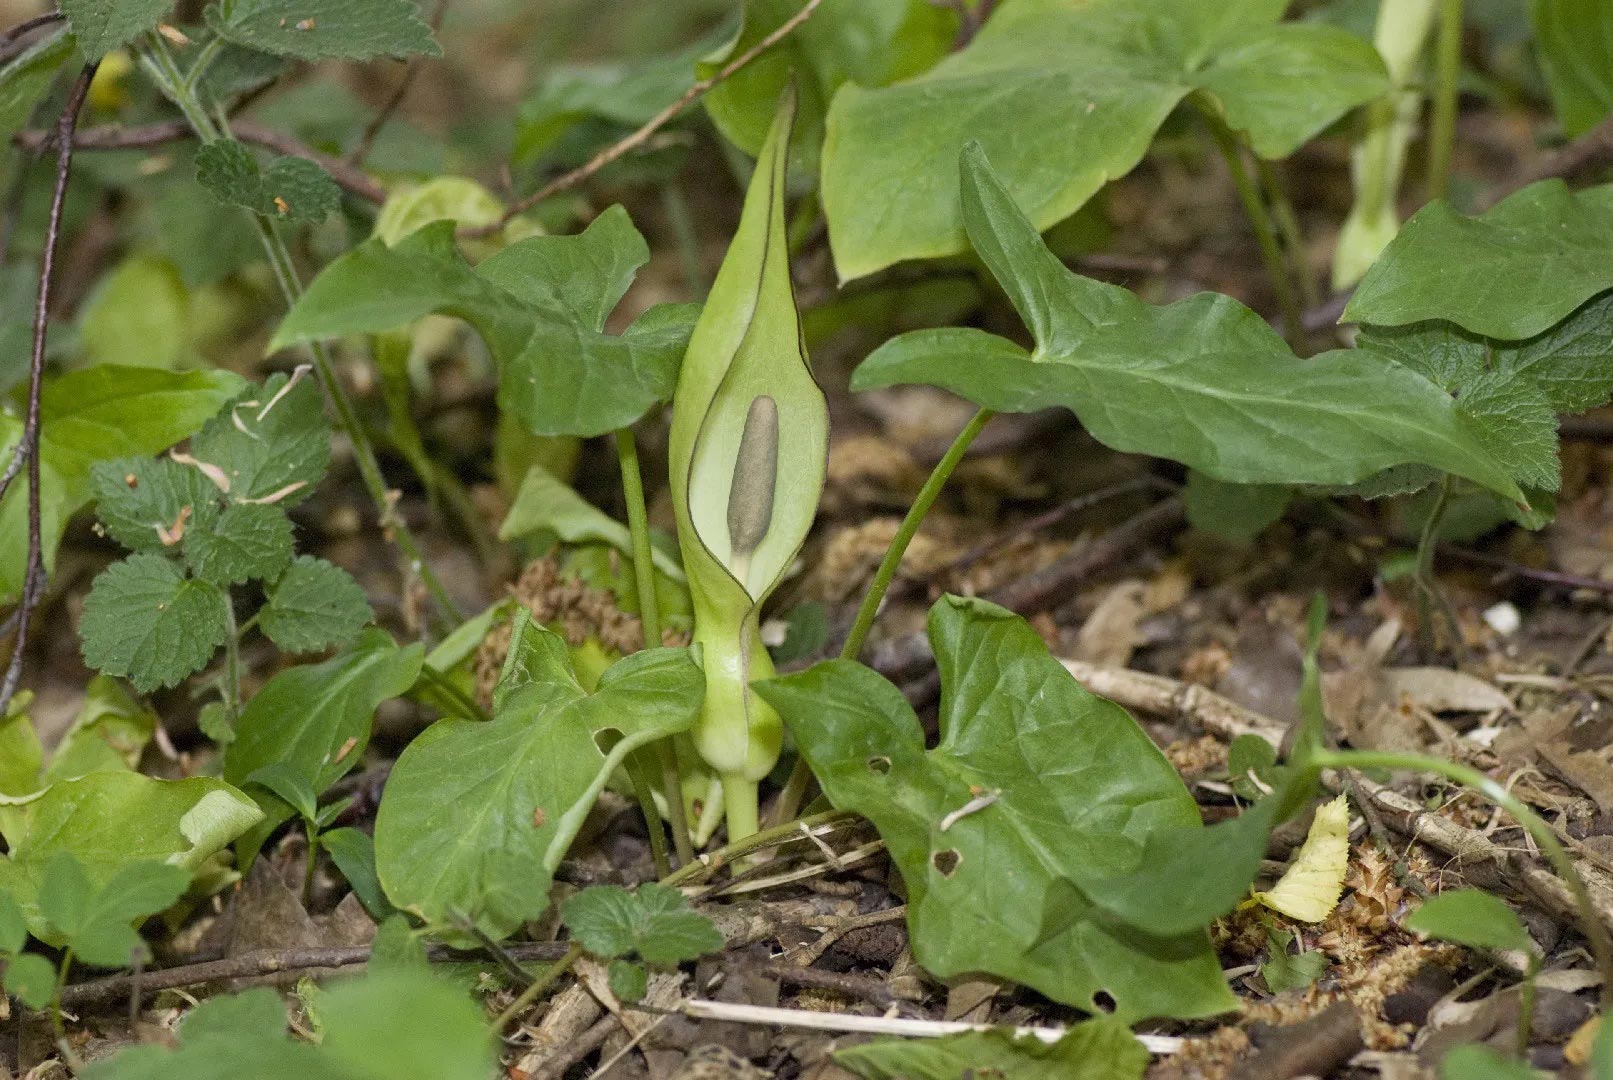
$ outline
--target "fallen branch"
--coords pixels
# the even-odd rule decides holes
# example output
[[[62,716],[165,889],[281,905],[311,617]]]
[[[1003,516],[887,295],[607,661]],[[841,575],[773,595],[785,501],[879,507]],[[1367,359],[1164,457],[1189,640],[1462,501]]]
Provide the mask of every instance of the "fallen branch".
[[[325,169],[336,183],[350,194],[379,206],[386,198],[386,190],[354,164],[317,151],[288,134],[249,120],[231,120],[231,133],[240,141],[273,150],[278,153],[311,161]],[[73,137],[74,149],[88,151],[150,149],[195,137],[190,125],[181,119],[130,127],[105,125],[78,132]],[[23,149],[36,150],[55,138],[54,132],[22,131],[13,136],[13,143]]]
[[[735,74],[788,36],[817,10],[823,0],[808,0],[799,11],[776,29],[714,74],[693,84],[679,99],[658,113],[638,129],[599,153],[584,164],[557,177],[530,194],[510,205],[500,218],[487,225],[464,230],[461,235],[472,238],[488,236],[499,232],[515,218],[543,201],[580,184],[607,166],[645,143],[658,131],[706,93]]]
[[[55,131],[58,156],[34,314],[27,406],[23,430],[0,482],[0,500],[25,466],[27,473],[27,546],[13,649],[0,691],[0,716],[6,713],[19,686],[33,613],[44,584],[44,564],[42,551],[40,439],[41,401],[49,307],[64,204],[71,173],[73,132],[99,62],[85,64],[61,113]]]

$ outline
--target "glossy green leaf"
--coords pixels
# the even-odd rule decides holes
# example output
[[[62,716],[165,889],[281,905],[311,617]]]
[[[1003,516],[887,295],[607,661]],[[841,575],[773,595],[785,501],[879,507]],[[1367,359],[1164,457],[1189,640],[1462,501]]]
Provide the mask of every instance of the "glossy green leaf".
[[[452,222],[431,223],[393,246],[375,238],[329,265],[277,329],[273,348],[352,333],[373,333],[402,326],[433,312],[460,317],[475,326],[500,364],[499,402],[535,434],[595,436],[629,425],[655,404],[669,400],[695,312],[688,305],[663,305],[650,309],[619,337],[603,334],[604,320],[648,256],[647,247],[623,209],[613,206],[577,237],[532,237],[509,246],[474,269],[457,253]]]
[[[65,374],[48,382],[43,392],[41,439],[41,509],[42,537],[47,568],[54,565],[55,552],[69,518],[91,499],[90,470],[97,461],[153,455],[197,431],[242,384],[238,376],[223,370],[178,373],[131,367],[102,365]],[[0,603],[14,599],[21,588],[27,545],[27,481],[21,478],[0,502]],[[8,457],[22,432],[21,417],[0,413],[0,456]]]
[[[290,0],[236,0],[228,5],[212,4],[206,11],[207,24],[224,39],[261,51],[304,60],[337,59],[362,60],[383,56],[441,55],[441,50],[414,0]]]
[[[307,779],[318,794],[361,763],[375,712],[382,702],[405,693],[419,677],[424,649],[419,643],[400,648],[384,630],[372,629],[364,633],[353,648],[322,663],[289,668],[273,677],[250,701],[236,724],[236,737],[226,753],[223,776],[233,784],[245,784],[259,769],[274,763],[285,763]],[[242,851],[250,858],[274,828],[289,817],[292,809],[281,800],[265,794],[258,799],[266,817],[242,840]]]
[[[313,822],[318,816],[317,796],[309,779],[290,763],[276,761],[263,766],[252,772],[243,782],[243,786],[251,795],[253,787],[261,787],[286,804],[306,822]]]
[[[99,61],[106,53],[123,46],[144,32],[153,28],[173,10],[175,0],[62,0],[60,8],[76,41],[79,50],[88,60]]]
[[[1100,892],[1085,883],[1118,880],[1142,867],[1149,838],[1160,831],[1200,829],[1196,805],[1167,760],[1125,711],[1076,684],[1024,620],[982,601],[945,597],[930,612],[930,636],[942,677],[941,742],[926,752],[920,722],[897,688],[860,664],[834,660],[757,688],[782,715],[832,803],[870,818],[886,843],[907,887],[910,936],[917,961],[940,978],[978,971],[1019,982],[1064,1003],[1096,1011],[1095,995],[1107,993],[1118,1019],[1212,1015],[1234,1005],[1203,927],[1158,937],[1126,924],[1094,903]]]
[[[382,923],[398,913],[385,896],[378,879],[373,838],[369,834],[352,827],[343,827],[328,831],[320,836],[321,847],[327,852],[360,901],[373,918]]]
[[[228,599],[218,585],[184,577],[175,563],[158,554],[139,553],[116,563],[96,577],[86,600],[79,629],[85,664],[108,675],[125,676],[141,693],[176,684],[207,664],[228,636]]]
[[[1005,1031],[971,1032],[935,1039],[881,1040],[835,1052],[835,1062],[866,1080],[958,1080],[963,1077],[989,1077],[995,1080],[1040,1080],[1055,1076],[1063,1080],[1141,1080],[1150,1061],[1148,1052],[1125,1027],[1110,1020],[1095,1020],[1077,1025],[1055,1043],[1045,1043],[1033,1036],[1016,1037]]]
[[[203,467],[221,471],[232,502],[260,501],[288,509],[309,497],[330,461],[331,428],[323,410],[323,392],[305,367],[290,375],[275,374],[260,385],[245,388],[194,437],[189,454]]]
[[[779,756],[782,734],[777,716],[746,687],[750,681],[769,677],[774,669],[759,636],[759,611],[798,553],[814,521],[826,473],[828,420],[826,398],[814,381],[805,352],[790,274],[785,218],[786,162],[794,111],[793,97],[782,98],[745,198],[741,220],[689,344],[679,378],[669,439],[670,481],[681,550],[695,613],[694,641],[701,646],[709,681],[705,709],[692,737],[701,756],[716,773],[754,783],[767,774]]]
[[[609,667],[591,696],[578,684],[563,638],[534,625],[519,613],[491,723],[443,718],[414,740],[399,759],[389,779],[376,824],[376,853],[380,878],[392,903],[441,926],[469,917],[486,933],[501,938],[546,908],[549,879],[611,773],[640,745],[689,729],[700,706],[704,678],[686,649],[654,649],[634,654]]]
[[[1039,229],[1072,215],[1109,179],[1127,173],[1139,162],[1166,116],[1195,91],[1264,157],[1284,157],[1347,111],[1384,93],[1388,86],[1382,63],[1368,44],[1340,29],[1314,24],[1276,24],[1287,4],[1277,0],[1228,5],[1220,0],[1098,0],[1076,5],[1037,0],[1007,0],[967,47],[918,77],[884,89],[841,88],[829,111],[823,166],[823,199],[840,279],[855,279],[905,259],[956,254],[967,247],[959,206],[955,157],[962,145],[978,139],[1001,170],[1007,188]]]
[[[286,652],[307,652],[350,644],[375,616],[362,588],[348,572],[324,560],[302,555],[269,588],[259,617],[264,633]]]
[[[808,172],[816,172],[829,103],[840,86],[850,82],[863,87],[877,87],[924,72],[951,51],[959,25],[955,12],[920,0],[826,0],[795,31],[707,93],[702,100],[709,115],[726,138],[754,157],[761,152],[780,95],[792,80],[799,96],[795,158]],[[703,58],[695,72],[702,78],[711,76],[780,27],[800,10],[805,0],[747,0],[741,7],[740,28],[724,45]]]
[[[283,509],[274,505],[236,502],[226,507],[206,528],[187,528],[184,540],[184,555],[191,572],[200,579],[224,587],[253,580],[273,580],[290,565],[293,555],[292,523]]]
[[[1417,462],[1455,473],[1521,502],[1522,494],[1503,466],[1469,429],[1448,394],[1415,372],[1359,350],[1340,350],[1299,361],[1261,317],[1226,296],[1205,293],[1157,308],[1124,289],[1082,277],[1065,268],[1044,245],[974,144],[963,152],[964,210],[972,241],[1032,332],[1037,348],[1029,353],[1012,342],[974,329],[939,329],[900,335],[869,356],[853,377],[853,389],[930,382],[998,411],[1028,411],[1057,405],[1072,409],[1094,437],[1116,449],[1173,458],[1224,482],[1269,484],[1342,484],[1361,480],[1396,463]]]
[[[137,923],[170,907],[181,897],[191,878],[184,868],[155,861],[131,862],[119,868],[104,884],[97,888],[72,853],[60,852],[45,865],[37,894],[40,913],[51,928],[52,936],[73,950],[75,959],[89,965],[116,968],[130,965],[136,956],[149,959],[150,953],[135,928]]]
[[[1473,948],[1535,952],[1536,946],[1516,912],[1494,895],[1479,889],[1458,889],[1445,891],[1425,901],[1403,922],[1407,929],[1427,936]]]
[[[1536,45],[1559,121],[1568,137],[1576,138],[1597,125],[1613,110],[1613,8],[1599,0],[1533,0],[1532,9]]]
[[[322,221],[338,208],[341,197],[340,187],[320,165],[305,158],[286,156],[275,158],[266,168],[260,166],[252,151],[243,143],[233,139],[218,139],[203,145],[196,154],[197,181],[221,204],[249,210],[268,218],[311,223]]]
[[[43,936],[36,896],[47,864],[63,851],[78,859],[93,885],[101,888],[129,864],[142,861],[165,862],[193,872],[262,817],[252,800],[225,782],[206,777],[164,782],[132,772],[98,772],[76,779],[56,782],[35,796],[13,802],[0,821],[11,854],[0,862],[0,890],[9,891],[27,914],[36,936]]]
[[[1613,184],[1572,193],[1561,180],[1546,180],[1516,192],[1483,214],[1464,217],[1443,201],[1431,203],[1413,216],[1365,275],[1344,313],[1344,320],[1389,327],[1435,319],[1449,321],[1474,334],[1497,339],[1528,339],[1547,331],[1595,295],[1613,287],[1613,268],[1604,256],[1613,241]]]
[[[74,40],[71,34],[60,32],[45,37],[25,50],[0,69],[0,135],[7,139],[27,125],[35,108],[50,86],[60,68],[74,52]]]
[[[653,965],[670,966],[722,950],[724,938],[709,918],[693,909],[680,891],[650,881],[632,892],[617,886],[593,886],[567,899],[561,907],[561,917],[574,939],[595,956],[606,959],[637,957]]]
[[[604,543],[631,559],[632,545],[629,529],[594,506],[541,465],[534,465],[529,470],[499,530],[499,538],[508,542],[539,532],[547,532],[567,544]],[[683,566],[675,554],[653,547],[652,559],[658,571],[675,581],[685,581]]]

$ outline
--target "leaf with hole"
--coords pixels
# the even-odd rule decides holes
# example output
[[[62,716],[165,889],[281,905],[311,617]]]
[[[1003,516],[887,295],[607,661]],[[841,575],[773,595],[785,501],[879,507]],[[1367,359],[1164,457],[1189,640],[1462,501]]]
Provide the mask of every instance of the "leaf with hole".
[[[1093,437],[1115,449],[1172,458],[1221,481],[1262,484],[1348,484],[1393,465],[1414,462],[1463,476],[1517,501],[1524,497],[1506,469],[1472,432],[1449,395],[1417,373],[1364,350],[1338,350],[1300,361],[1261,317],[1226,296],[1205,293],[1158,308],[1125,290],[1074,274],[1049,251],[993,171],[978,143],[963,152],[963,210],[971,240],[1032,333],[1034,351],[976,329],[923,330],[899,336],[875,351],[854,373],[853,389],[864,390],[909,383],[934,384],[996,411],[1026,412],[1059,405],[1073,410]]]
[[[1020,982],[1059,1001],[1093,1011],[1107,994],[1118,1018],[1213,1015],[1233,1005],[1203,925],[1182,933],[1154,936],[1099,908],[1085,884],[1123,877],[1139,868],[1149,836],[1162,830],[1202,829],[1194,801],[1157,747],[1121,708],[1082,689],[1022,619],[985,602],[945,596],[930,613],[930,637],[942,677],[941,742],[927,752],[919,720],[896,687],[861,665],[835,660],[758,686],[758,692],[780,712],[832,803],[870,818],[889,847],[907,888],[910,933],[916,959],[940,979],[977,971]],[[1172,891],[1179,895],[1197,884],[1179,880]]]
[[[578,683],[564,639],[532,623],[524,611],[519,613],[491,722],[441,719],[408,746],[390,775],[376,824],[378,874],[390,900],[400,908],[446,928],[467,917],[490,936],[502,938],[548,906],[548,882],[609,776],[636,747],[689,729],[700,706],[705,681],[687,649],[655,649],[632,654],[608,668],[591,696]]]
[[[432,223],[393,245],[374,238],[333,262],[315,279],[275,333],[273,348],[342,335],[392,330],[432,313],[450,314],[473,324],[500,365],[499,403],[534,434],[596,436],[630,425],[655,404],[669,400],[696,312],[690,305],[660,305],[649,310],[617,337],[603,333],[604,321],[648,258],[648,248],[623,209],[613,206],[577,236],[538,236],[512,244],[473,269],[456,250],[453,222]]]
[[[969,45],[916,78],[881,89],[842,86],[829,109],[822,173],[823,202],[840,279],[856,279],[905,259],[957,254],[967,248],[954,168],[958,148],[977,139],[1000,169],[1006,189],[1039,230],[1071,216],[1106,182],[1135,168],[1166,118],[1190,95],[1245,137],[1266,158],[1283,158],[1341,116],[1389,89],[1383,64],[1371,46],[1341,29],[1312,23],[1279,24],[1285,0],[1225,4],[1224,0],[1095,0],[1080,4],[1035,0],[1003,3]]]

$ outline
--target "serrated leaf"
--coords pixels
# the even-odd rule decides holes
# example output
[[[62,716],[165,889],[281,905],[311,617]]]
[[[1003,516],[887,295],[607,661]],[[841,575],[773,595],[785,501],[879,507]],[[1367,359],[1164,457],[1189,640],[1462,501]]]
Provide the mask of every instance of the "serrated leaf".
[[[571,897],[561,907],[561,918],[575,939],[592,954],[603,959],[639,958],[652,965],[671,966],[723,949],[724,938],[709,918],[691,908],[680,891],[650,882],[632,892],[617,886],[593,886]]]
[[[907,887],[909,931],[916,960],[938,978],[978,971],[1017,981],[1063,1003],[1096,1011],[1095,995],[1106,993],[1122,1023],[1150,1016],[1211,1016],[1233,1004],[1204,929],[1160,937],[1127,925],[1095,905],[1083,883],[1118,879],[1138,869],[1151,833],[1202,828],[1195,803],[1166,759],[1123,709],[1082,689],[1023,620],[985,602],[945,596],[930,612],[930,636],[942,677],[941,742],[928,752],[919,720],[897,688],[861,664],[835,660],[758,686],[758,693],[781,713],[833,805],[868,816],[883,837]]]
[[[0,891],[9,891],[28,917],[31,930],[45,941],[60,942],[45,926],[36,898],[46,865],[61,852],[69,853],[81,864],[93,886],[101,889],[129,864],[150,860],[194,871],[262,817],[252,800],[225,782],[200,777],[164,782],[132,772],[98,772],[73,780],[57,781],[40,793],[11,806],[0,821],[11,854],[0,861]]]
[[[260,624],[265,634],[281,648],[289,652],[309,652],[350,643],[375,616],[362,588],[348,572],[324,560],[309,556],[300,556],[268,590],[267,601],[260,614]]]
[[[1149,1064],[1149,1053],[1124,1026],[1101,1018],[1077,1025],[1055,1043],[1045,1043],[1033,1036],[1016,1037],[1009,1031],[969,1032],[936,1039],[881,1040],[835,1052],[835,1062],[867,1080],[958,1080],[962,1077],[989,1077],[993,1080],[1040,1080],[1055,1076],[1063,1080],[1140,1080]]]
[[[1478,889],[1457,889],[1443,892],[1427,900],[1404,921],[1407,930],[1473,948],[1496,950],[1513,950],[1534,953],[1537,948],[1516,912],[1495,896]]]
[[[243,784],[261,768],[276,763],[287,765],[309,780],[315,793],[323,793],[331,784],[361,763],[375,712],[382,702],[405,693],[419,677],[424,648],[417,643],[401,649],[385,631],[373,628],[362,635],[354,648],[322,663],[290,668],[274,676],[250,701],[236,724],[236,737],[225,755],[224,776],[230,783]],[[249,861],[268,834],[291,815],[291,808],[283,800],[264,794],[257,799],[266,817],[241,840],[242,859]]]
[[[168,908],[178,900],[190,882],[190,873],[181,867],[154,861],[134,861],[119,868],[102,886],[96,886],[71,852],[60,852],[45,865],[38,892],[39,909],[55,935],[74,951],[75,958],[94,967],[128,967],[135,955],[150,956],[134,925]]]
[[[1568,138],[1576,138],[1591,129],[1613,110],[1613,8],[1599,0],[1534,0],[1531,6],[1536,46],[1558,118]]]
[[[379,876],[392,903],[440,926],[471,917],[486,934],[502,938],[547,907],[550,879],[610,774],[640,745],[689,729],[700,706],[705,679],[686,649],[653,649],[633,654],[608,668],[591,696],[578,684],[564,639],[531,624],[524,611],[519,614],[492,722],[441,719],[408,746],[392,771],[377,819],[376,848]],[[441,811],[448,804],[462,809],[451,816]]]
[[[93,497],[89,473],[96,462],[129,457],[150,457],[195,432],[242,383],[237,375],[220,370],[175,373],[135,367],[102,365],[66,373],[46,383],[42,401],[41,454],[41,532],[47,569],[53,566],[57,545],[70,517]],[[0,603],[13,600],[21,589],[27,546],[27,481],[20,478],[0,503]],[[0,412],[0,460],[9,454],[22,434],[21,418]]]
[[[1341,794],[1336,799],[1317,808],[1305,840],[1280,879],[1267,891],[1254,893],[1254,899],[1268,907],[1301,922],[1320,923],[1337,905],[1342,892],[1349,854],[1349,806],[1346,796]]]
[[[113,50],[121,47],[146,31],[155,27],[174,8],[174,0],[61,0],[60,9],[73,34],[80,52],[89,60],[97,61]]]
[[[210,530],[218,513],[219,491],[199,470],[167,458],[122,458],[93,465],[90,475],[97,515],[107,533],[124,546],[139,552],[174,551],[189,533]]]
[[[45,36],[0,68],[0,136],[9,141],[12,135],[26,126],[35,108],[50,86],[58,70],[74,52],[74,40],[71,34],[60,32]]]
[[[1562,180],[1547,180],[1527,186],[1478,216],[1463,216],[1442,200],[1429,204],[1412,217],[1363,277],[1343,315],[1344,320],[1390,327],[1430,320],[1447,320],[1476,335],[1498,339],[1529,339],[1548,330],[1595,295],[1613,287],[1613,269],[1604,255],[1613,241],[1613,184],[1571,192]]]
[[[802,172],[816,173],[829,103],[843,83],[873,88],[922,73],[951,52],[959,28],[956,13],[922,0],[827,0],[794,32],[709,91],[702,99],[707,111],[723,135],[753,157],[761,152],[779,96],[792,79],[799,95],[799,135],[793,157]],[[740,27],[721,48],[712,50],[695,69],[700,78],[709,77],[773,32],[801,9],[804,0],[745,0]]]
[[[206,10],[207,24],[224,39],[264,52],[306,60],[333,59],[364,60],[382,56],[441,55],[440,48],[412,0],[235,0],[226,13],[215,3]]]
[[[1079,5],[1024,2],[1002,5],[968,46],[917,78],[878,90],[844,85],[828,110],[822,192],[836,266],[842,280],[858,278],[902,260],[955,254],[967,249],[953,160],[960,146],[978,139],[1001,170],[1005,186],[1039,229],[1072,215],[1106,182],[1135,168],[1168,115],[1194,92],[1267,158],[1283,157],[1351,109],[1389,89],[1383,64],[1371,46],[1343,30],[1311,23],[1276,25],[1287,4],[1274,0],[1227,5],[1221,0],[1094,0]]]
[[[541,465],[533,465],[528,471],[499,530],[500,540],[511,541],[542,531],[550,532],[562,542],[575,545],[597,542],[606,544],[630,559],[633,551],[630,533],[625,526],[593,505]],[[655,548],[651,555],[656,569],[674,581],[683,582],[685,578],[683,566],[675,554]]]
[[[1114,449],[1172,458],[1224,482],[1270,484],[1344,484],[1362,480],[1389,466],[1414,461],[1463,476],[1521,502],[1524,495],[1503,466],[1482,444],[1447,393],[1420,375],[1364,350],[1338,350],[1300,361],[1261,317],[1226,296],[1205,293],[1158,308],[1121,289],[1070,272],[1045,246],[974,144],[963,151],[963,208],[972,241],[1030,329],[1037,346],[1030,353],[1009,340],[972,329],[925,330],[899,336],[881,347],[858,368],[851,386],[860,390],[905,383],[935,384],[998,411],[1028,411],[1057,405],[1072,409],[1095,438]]]
[[[225,205],[244,208],[269,218],[305,222],[321,222],[339,207],[341,190],[325,170],[314,161],[285,155],[274,159],[267,168],[260,167],[253,153],[245,144],[233,139],[218,139],[203,145],[196,153],[197,180],[216,200]]]
[[[276,505],[232,503],[219,514],[209,527],[188,529],[184,542],[184,553],[187,564],[197,577],[221,586],[243,583],[250,580],[273,580],[291,564],[293,552],[292,523],[283,509]]]
[[[375,333],[400,327],[431,313],[449,314],[473,324],[500,364],[499,404],[534,434],[596,436],[631,424],[653,405],[670,399],[696,314],[688,304],[652,307],[619,337],[602,333],[603,318],[631,283],[633,270],[648,260],[647,246],[621,207],[612,207],[577,237],[532,237],[507,247],[473,269],[456,250],[452,221],[428,225],[393,246],[374,238],[326,267],[277,330],[272,348],[354,333]]]
[[[261,385],[244,389],[192,439],[190,457],[223,473],[228,482],[228,496],[231,501],[268,500],[285,509],[309,498],[329,463],[331,430],[323,410],[323,394],[315,380],[304,371],[291,376],[276,373]]]
[[[85,663],[108,675],[126,676],[141,693],[176,684],[205,666],[228,636],[227,596],[210,582],[184,578],[174,563],[160,555],[143,553],[114,564],[95,578],[79,627]]]
[[[44,1010],[53,999],[57,975],[56,969],[47,958],[35,953],[27,953],[10,958],[5,964],[3,984],[6,993],[13,995],[30,1008]]]

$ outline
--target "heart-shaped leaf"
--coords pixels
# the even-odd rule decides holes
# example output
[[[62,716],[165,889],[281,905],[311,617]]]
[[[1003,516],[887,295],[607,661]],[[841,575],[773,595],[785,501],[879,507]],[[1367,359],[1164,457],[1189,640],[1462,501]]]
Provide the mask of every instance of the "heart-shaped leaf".
[[[1195,91],[1264,157],[1284,157],[1345,112],[1386,92],[1389,84],[1381,61],[1371,46],[1343,30],[1312,23],[1277,25],[1287,0],[1093,0],[1077,4],[1047,0],[1007,0],[968,46],[919,77],[880,90],[844,85],[830,106],[823,162],[823,198],[836,264],[842,280],[857,278],[905,259],[956,254],[967,247],[957,199],[955,156],[963,144],[978,139],[1001,169],[1007,188],[1040,229],[1074,214],[1105,182],[1136,167],[1165,118]]]
[[[1473,480],[1517,501],[1524,497],[1505,467],[1479,442],[1447,393],[1412,370],[1360,350],[1338,350],[1300,361],[1263,319],[1229,297],[1206,293],[1156,308],[1126,290],[1073,274],[1048,250],[988,164],[980,147],[972,143],[963,153],[963,210],[971,240],[1032,332],[1037,348],[1029,353],[1012,342],[974,329],[925,330],[898,336],[871,355],[853,376],[854,390],[917,382],[938,385],[994,410],[1020,412],[1060,405],[1073,410],[1096,439],[1116,449],[1173,458],[1220,480],[1239,483],[1348,485],[1395,464],[1420,463]]]
[[[1198,809],[1168,761],[1123,709],[1082,689],[1020,617],[981,601],[946,596],[931,610],[930,636],[943,682],[940,744],[927,752],[919,720],[896,687],[860,664],[835,660],[758,686],[758,692],[780,712],[833,804],[867,816],[879,829],[907,885],[910,935],[917,960],[940,978],[981,971],[1025,984],[1059,1001],[1094,1010],[1106,992],[1119,1018],[1211,1015],[1233,1006],[1204,929],[1168,936],[1151,936],[1097,907],[1079,884],[1135,871],[1151,834],[1198,826]]]
[[[533,237],[511,245],[473,269],[457,252],[452,221],[433,222],[392,246],[377,237],[327,266],[279,327],[272,347],[349,334],[388,331],[435,312],[462,318],[477,328],[501,366],[499,402],[535,434],[597,436],[633,423],[652,405],[669,400],[697,310],[688,305],[660,305],[649,310],[619,337],[603,334],[604,321],[649,255],[647,246],[624,210],[612,206],[577,237]]]
[[[703,699],[704,676],[685,649],[655,649],[633,654],[607,669],[592,696],[578,683],[564,639],[532,623],[524,610],[518,616],[491,723],[443,718],[416,739],[398,760],[388,782],[376,826],[377,871],[389,899],[399,907],[445,927],[470,918],[489,936],[503,937],[547,907],[550,879],[610,774],[640,745],[689,729]]]

